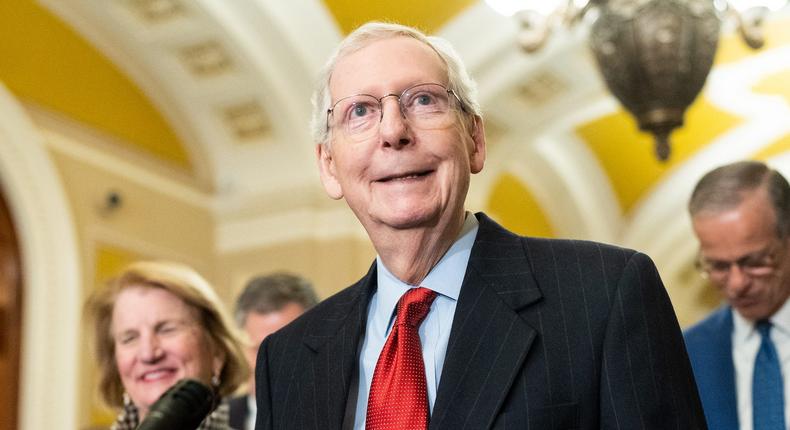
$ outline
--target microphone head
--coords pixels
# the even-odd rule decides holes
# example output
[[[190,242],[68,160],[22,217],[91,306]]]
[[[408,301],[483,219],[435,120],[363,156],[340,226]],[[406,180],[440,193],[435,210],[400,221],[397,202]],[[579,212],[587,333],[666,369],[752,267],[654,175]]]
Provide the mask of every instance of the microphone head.
[[[145,419],[137,428],[137,430],[195,430],[205,418],[215,408],[215,397],[212,389],[200,382],[193,379],[182,379],[170,388],[151,406]]]

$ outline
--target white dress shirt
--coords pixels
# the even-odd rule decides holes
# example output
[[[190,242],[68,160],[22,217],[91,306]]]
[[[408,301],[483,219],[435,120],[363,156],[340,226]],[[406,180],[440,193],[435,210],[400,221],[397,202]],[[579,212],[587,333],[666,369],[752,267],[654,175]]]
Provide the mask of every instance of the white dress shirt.
[[[467,212],[464,223],[457,239],[442,258],[431,270],[419,286],[430,289],[438,293],[428,314],[419,329],[425,368],[430,411],[432,411],[441,375],[455,309],[471,251],[478,229],[478,221],[474,215]],[[398,300],[408,289],[418,287],[403,283],[386,268],[379,257],[377,257],[377,290],[372,296],[369,304],[366,330],[360,353],[358,386],[354,430],[364,429],[369,391],[377,361],[394,322],[394,313]]]
[[[257,406],[256,402],[255,397],[251,395],[247,395],[246,398],[247,402],[248,412],[247,417],[245,421],[245,428],[242,430],[254,430],[257,412]]]
[[[752,380],[755,361],[761,342],[761,337],[755,327],[755,323],[742,317],[737,311],[733,310],[733,318],[734,328],[732,336],[733,357],[735,370],[738,415],[740,430],[753,430],[752,399]],[[790,429],[790,384],[787,377],[790,373],[790,299],[769,319],[773,326],[770,332],[770,336],[777,350],[784,382],[785,420],[785,427]]]

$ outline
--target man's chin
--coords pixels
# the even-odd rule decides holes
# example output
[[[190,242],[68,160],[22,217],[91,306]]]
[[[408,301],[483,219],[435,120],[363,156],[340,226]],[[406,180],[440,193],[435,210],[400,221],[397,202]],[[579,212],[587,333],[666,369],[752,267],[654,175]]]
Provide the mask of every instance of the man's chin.
[[[432,213],[429,214],[416,211],[405,211],[401,212],[393,211],[393,212],[384,217],[380,217],[380,223],[389,227],[395,230],[406,230],[422,228],[430,228],[435,227],[438,223],[439,217]]]
[[[735,307],[735,310],[744,318],[751,321],[757,321],[769,318],[771,313],[757,305],[741,305]]]

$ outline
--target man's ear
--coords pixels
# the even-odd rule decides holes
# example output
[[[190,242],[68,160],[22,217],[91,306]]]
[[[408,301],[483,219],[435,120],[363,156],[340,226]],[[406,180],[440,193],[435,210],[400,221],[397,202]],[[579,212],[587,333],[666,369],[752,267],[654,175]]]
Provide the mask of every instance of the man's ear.
[[[472,146],[470,152],[470,170],[472,174],[479,173],[483,168],[486,155],[486,145],[484,125],[482,117],[475,115],[472,121],[471,138]]]
[[[343,198],[343,193],[342,188],[336,176],[336,171],[334,161],[332,157],[331,151],[328,147],[328,144],[316,144],[316,150],[317,160],[319,169],[320,177],[325,190],[330,197],[331,198],[337,200]]]

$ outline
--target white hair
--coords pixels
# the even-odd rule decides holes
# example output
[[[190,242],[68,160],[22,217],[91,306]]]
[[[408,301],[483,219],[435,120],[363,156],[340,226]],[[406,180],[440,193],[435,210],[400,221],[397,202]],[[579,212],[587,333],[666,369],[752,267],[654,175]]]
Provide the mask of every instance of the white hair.
[[[481,116],[481,109],[478,101],[476,84],[471,78],[458,54],[448,41],[440,37],[428,36],[414,28],[398,24],[378,22],[370,22],[359,27],[342,41],[330,57],[320,73],[317,87],[312,98],[313,108],[311,126],[314,141],[319,144],[326,144],[329,138],[327,121],[327,112],[331,104],[331,95],[329,89],[330,80],[338,61],[343,57],[358,51],[377,41],[398,37],[411,37],[427,45],[435,51],[447,68],[448,80],[448,89],[452,90],[461,102],[465,110],[470,114],[476,116]]]

